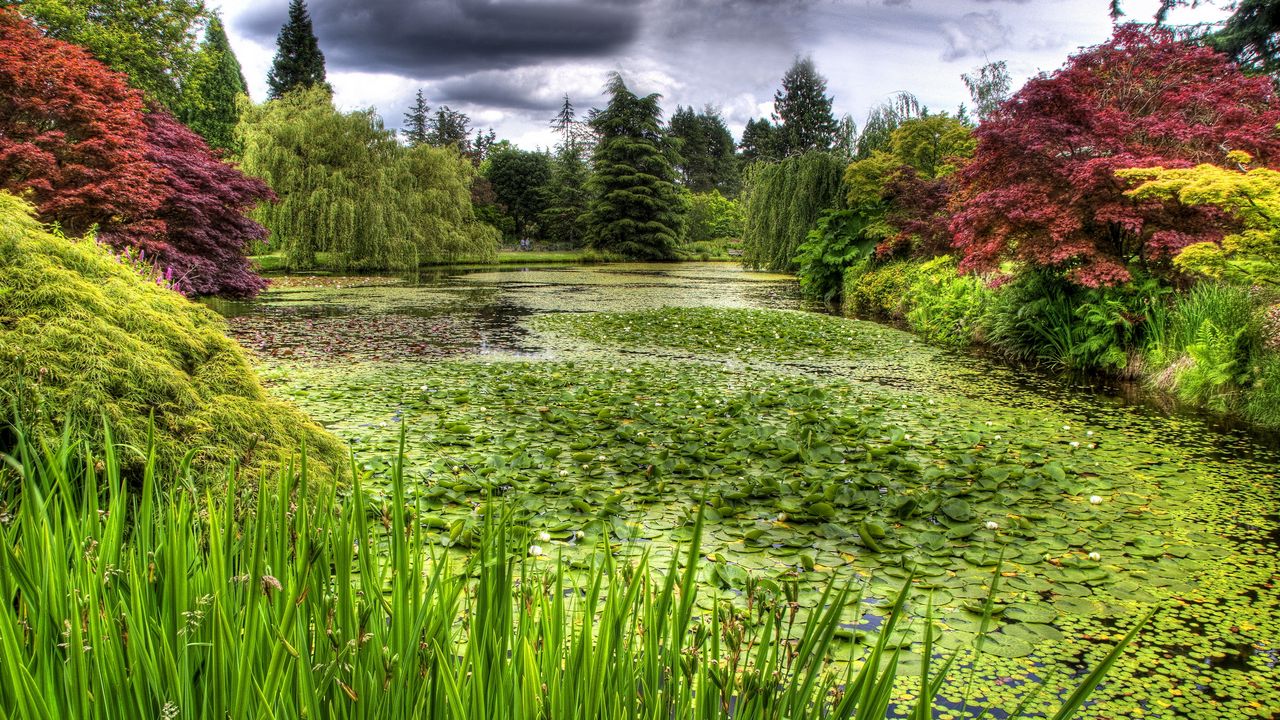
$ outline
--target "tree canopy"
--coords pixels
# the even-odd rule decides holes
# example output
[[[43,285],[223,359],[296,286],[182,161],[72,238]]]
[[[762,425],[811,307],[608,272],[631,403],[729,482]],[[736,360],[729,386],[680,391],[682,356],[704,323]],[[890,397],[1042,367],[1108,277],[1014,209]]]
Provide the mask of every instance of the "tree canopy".
[[[75,44],[88,50],[95,59],[128,76],[130,84],[171,109],[178,110],[182,103],[183,85],[199,54],[200,31],[207,14],[203,0],[21,0],[17,4],[23,14],[35,20],[49,37]]]
[[[527,238],[537,225],[540,215],[547,209],[549,201],[548,188],[552,175],[551,161],[546,153],[522,150],[508,146],[492,153],[486,165],[485,174],[491,184],[496,200],[504,206],[507,214],[513,219],[517,239]]]
[[[674,182],[674,172],[665,147],[660,120],[659,96],[655,93],[640,98],[627,88],[622,77],[614,73],[607,87],[610,100],[607,107],[594,115],[590,123],[599,137],[593,155],[594,174],[590,184],[594,194],[586,218],[587,239],[592,247],[639,259],[666,260],[674,257],[681,233],[681,201]]]
[[[845,165],[844,159],[831,153],[812,152],[791,157],[776,163],[758,163],[751,166],[746,179],[743,240],[743,260],[748,266],[776,271],[795,270],[797,249],[824,210],[842,205],[841,178]]]
[[[1179,168],[1224,161],[1228,151],[1245,151],[1265,166],[1280,160],[1280,111],[1269,79],[1246,77],[1229,58],[1206,47],[1180,42],[1170,31],[1123,24],[1108,42],[1073,56],[1062,70],[1031,80],[976,131],[978,143],[973,161],[960,171],[952,230],[963,255],[962,270],[990,269],[1009,258],[1062,272],[1075,283],[1092,287],[1122,283],[1130,278],[1131,262],[1155,270],[1189,244],[1221,241],[1223,230],[1218,211],[1128,196],[1118,170],[1137,167]]]
[[[285,254],[289,267],[313,267],[319,264],[333,267],[379,269],[413,267],[420,263],[440,262],[466,255],[486,256],[496,248],[496,232],[489,226],[475,222],[470,199],[471,163],[457,153],[424,145],[405,149],[372,110],[342,113],[334,109],[327,89],[313,86],[249,109],[241,128],[244,170],[267,181],[280,198],[278,202],[260,206],[257,217],[272,231],[272,243]]]
[[[669,136],[676,140],[679,159],[676,165],[677,175],[683,185],[694,193],[703,193],[715,190],[728,195],[736,194],[738,182],[737,161],[734,151],[734,141],[719,112],[709,106],[701,112],[678,106],[668,125]]]
[[[270,98],[279,98],[297,88],[308,88],[316,86],[328,89],[324,56],[319,46],[304,0],[290,0],[288,19],[277,35],[277,51],[267,78]]]

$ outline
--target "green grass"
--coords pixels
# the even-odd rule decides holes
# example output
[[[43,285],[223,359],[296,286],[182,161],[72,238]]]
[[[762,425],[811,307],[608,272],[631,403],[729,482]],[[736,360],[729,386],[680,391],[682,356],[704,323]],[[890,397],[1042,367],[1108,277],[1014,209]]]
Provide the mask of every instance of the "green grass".
[[[876,644],[860,657],[836,639],[842,610],[858,596],[852,586],[829,586],[807,622],[798,625],[792,585],[752,583],[745,609],[721,602],[699,610],[701,512],[696,515],[689,545],[666,564],[615,562],[605,548],[580,572],[531,549],[539,540],[531,530],[487,506],[478,509],[477,550],[468,556],[427,550],[422,531],[431,520],[411,500],[398,462],[387,495],[368,495],[358,474],[349,495],[339,497],[333,485],[312,487],[305,457],[258,493],[254,513],[239,517],[230,509],[238,482],[229,479],[222,499],[161,481],[149,461],[137,492],[130,492],[108,430],[100,467],[71,439],[37,448],[19,429],[16,452],[4,458],[5,515],[0,533],[0,717],[328,718],[881,718],[890,706],[921,720],[931,717],[932,699],[952,665],[946,657],[935,662],[931,613],[925,615],[925,657],[914,700],[894,697],[899,653],[888,641],[903,621],[907,588],[897,596]],[[1071,718],[1137,630],[1136,625],[1054,716]]]

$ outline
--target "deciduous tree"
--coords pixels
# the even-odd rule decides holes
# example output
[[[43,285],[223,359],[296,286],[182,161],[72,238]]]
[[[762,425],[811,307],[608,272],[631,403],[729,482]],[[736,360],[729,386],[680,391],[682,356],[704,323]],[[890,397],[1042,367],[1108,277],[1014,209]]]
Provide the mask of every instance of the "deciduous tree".
[[[46,36],[14,9],[0,8],[0,188],[30,198],[44,222],[59,223],[68,234],[80,235],[96,227],[99,238],[119,247],[134,245],[165,230],[154,215],[166,193],[163,171],[147,159],[148,145],[142,94],[128,86],[126,77],[93,59],[86,49]]]
[[[181,107],[182,86],[198,57],[200,30],[207,14],[202,0],[21,0],[17,4],[23,14],[36,20],[48,36],[86,48],[94,58],[127,75],[131,84],[152,98],[175,110]]]
[[[1108,42],[1073,56],[1062,70],[1033,79],[975,131],[979,142],[973,161],[960,171],[952,228],[965,271],[991,269],[1007,258],[1057,270],[1074,282],[1093,287],[1128,281],[1133,262],[1155,270],[1188,245],[1222,239],[1219,211],[1127,196],[1127,183],[1115,174],[1120,169],[1138,167],[1188,168],[1201,163],[1222,163],[1230,150],[1246,151],[1265,166],[1280,161],[1280,111],[1269,79],[1245,77],[1229,58],[1208,48],[1179,41],[1170,31],[1124,24]]]

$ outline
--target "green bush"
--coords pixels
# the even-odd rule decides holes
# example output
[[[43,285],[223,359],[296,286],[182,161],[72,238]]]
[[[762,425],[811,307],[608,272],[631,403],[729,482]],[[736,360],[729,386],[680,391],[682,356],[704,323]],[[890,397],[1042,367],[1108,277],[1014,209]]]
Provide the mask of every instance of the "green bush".
[[[146,447],[153,424],[157,458],[169,468],[178,465],[190,450],[194,469],[201,474],[211,473],[233,461],[252,466],[272,463],[304,442],[315,458],[342,467],[345,454],[338,441],[293,408],[267,397],[241,347],[225,335],[223,321],[213,312],[149,281],[91,240],[71,240],[48,232],[32,218],[30,206],[11,195],[0,194],[0,377],[0,427],[12,423],[14,407],[24,410],[38,439],[52,442],[68,424],[77,432],[98,438],[105,420],[115,429],[117,440],[137,448]],[[136,454],[128,456],[133,465],[142,462]]]
[[[958,275],[956,260],[943,255],[920,266],[914,275],[908,294],[910,307],[906,315],[908,325],[929,342],[950,347],[964,347],[982,338],[981,322],[994,293],[980,277]]]
[[[849,315],[863,315],[902,321],[910,308],[906,304],[907,293],[913,282],[918,264],[907,261],[896,261],[875,267],[869,260],[851,266],[845,272],[845,313]]]
[[[1136,372],[1136,357],[1143,346],[1152,307],[1166,291],[1153,280],[1141,280],[1116,288],[1085,288],[1070,284],[1055,275],[1039,272],[1027,272],[996,293],[984,320],[988,342],[1009,356],[1068,371],[1125,374]]]
[[[844,275],[847,268],[869,258],[874,250],[877,239],[866,234],[867,223],[859,213],[851,210],[827,210],[818,220],[815,227],[808,232],[805,242],[797,250],[796,262],[799,266],[798,274],[802,291],[808,297],[826,302],[835,302],[842,292]]]
[[[1177,299],[1170,314],[1164,344],[1150,350],[1149,356],[1154,364],[1161,369],[1155,377],[1154,383],[1185,401],[1204,406],[1219,412],[1238,412],[1247,404],[1243,394],[1256,383],[1263,358],[1264,336],[1263,314],[1258,300],[1248,288],[1206,282],[1198,285]]]

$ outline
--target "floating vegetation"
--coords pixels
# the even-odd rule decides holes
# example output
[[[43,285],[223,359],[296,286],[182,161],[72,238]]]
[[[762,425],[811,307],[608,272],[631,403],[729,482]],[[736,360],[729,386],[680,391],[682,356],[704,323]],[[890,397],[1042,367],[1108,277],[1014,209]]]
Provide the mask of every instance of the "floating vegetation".
[[[976,701],[960,712],[967,676],[942,689],[957,705],[938,717],[974,717],[982,706],[1010,709],[1027,684],[1047,683],[1036,707],[1049,708],[1151,607],[1161,610],[1091,700],[1104,717],[1266,718],[1280,715],[1280,524],[1275,453],[1246,438],[1218,433],[1193,417],[1164,417],[1139,406],[1119,406],[1097,395],[909,342],[910,336],[873,325],[793,312],[664,306],[702,297],[702,276],[666,276],[666,302],[635,306],[629,283],[600,283],[627,312],[541,315],[526,339],[547,357],[374,362],[267,359],[266,376],[276,388],[353,445],[375,483],[391,473],[402,423],[410,434],[406,493],[428,510],[430,543],[464,547],[475,538],[473,509],[488,496],[500,494],[533,532],[545,533],[542,552],[586,563],[587,549],[605,541],[618,557],[670,558],[676,543],[689,539],[690,507],[707,499],[701,582],[733,600],[755,582],[799,582],[801,614],[808,614],[831,578],[855,580],[866,600],[848,610],[837,639],[854,647],[876,642],[893,589],[913,577],[906,610],[919,620],[932,601],[940,649],[961,649],[960,667],[967,667],[979,637],[984,657],[975,670]],[[594,300],[553,284],[529,285],[512,278],[494,303],[581,311]],[[920,666],[920,633],[895,637],[907,674]],[[751,298],[753,281],[741,277],[724,295]]]

